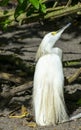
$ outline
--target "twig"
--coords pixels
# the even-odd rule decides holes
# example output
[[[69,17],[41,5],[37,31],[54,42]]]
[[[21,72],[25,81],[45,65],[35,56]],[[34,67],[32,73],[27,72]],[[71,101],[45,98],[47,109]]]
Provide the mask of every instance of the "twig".
[[[18,93],[26,90],[30,88],[32,88],[32,86],[33,82],[31,81],[29,82],[28,82],[24,84],[17,87],[13,87],[12,90],[11,88],[9,92],[6,92],[2,93],[4,92],[0,93],[0,97],[1,96],[5,98],[12,96],[10,97],[12,97],[16,95]],[[81,67],[77,72],[68,78],[66,78],[68,82],[68,84],[70,84],[78,78],[81,73]]]
[[[76,13],[81,10],[81,4],[78,5],[77,3],[77,5],[65,8],[67,7],[64,7],[64,9],[52,12],[49,13],[44,16],[45,19],[51,18],[55,19],[56,18],[60,18],[62,16],[67,16],[69,13],[69,15],[75,13]]]
[[[60,0],[55,0],[53,7],[56,7],[59,1]]]
[[[77,72],[68,78],[67,77],[68,84],[70,84],[76,80],[79,76],[81,73],[81,68],[77,70]]]
[[[24,84],[17,87],[13,87],[13,88],[9,90],[11,91],[7,91],[3,93],[4,92],[0,93],[0,96],[6,98],[15,96],[17,93],[24,91],[30,88],[32,88],[32,81],[31,81],[29,82],[28,82]]]
[[[80,67],[81,65],[81,58],[79,59],[71,60],[63,61],[63,67]]]
[[[67,5],[67,7],[71,5],[72,1],[73,0],[68,0],[66,7]]]
[[[21,83],[25,80],[23,78],[15,76],[16,75],[12,74],[0,72],[0,79],[2,79],[10,81],[16,83]]]
[[[28,16],[27,17],[26,12],[21,14],[17,19],[17,21],[22,21],[24,23],[29,23],[38,21],[40,19],[44,19],[45,20],[50,19],[48,20],[53,20],[57,18],[61,18],[59,17],[70,15],[78,12],[79,11],[80,13],[81,9],[81,4],[77,4],[73,6],[70,6],[66,8],[66,6],[58,6],[59,10],[58,11],[56,6],[56,8],[51,8],[50,12],[48,12],[49,9],[48,7],[46,11],[48,13],[46,13],[42,15],[41,16],[39,12],[35,13],[31,14],[33,15]],[[14,11],[12,10],[11,12],[13,12],[9,14],[9,13],[7,15],[3,15],[5,14],[1,12],[2,16],[1,14],[0,20],[3,21],[4,21],[7,17],[9,21],[11,21],[10,25],[16,25],[17,23],[15,21],[14,15]],[[9,12],[10,12],[10,10],[8,11]],[[60,9],[61,8],[63,9]]]

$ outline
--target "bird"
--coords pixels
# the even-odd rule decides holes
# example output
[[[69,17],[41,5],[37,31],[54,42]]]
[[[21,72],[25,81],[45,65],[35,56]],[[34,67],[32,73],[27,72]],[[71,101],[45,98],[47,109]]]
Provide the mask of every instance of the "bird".
[[[59,48],[55,48],[54,46],[56,42],[60,39],[61,35],[64,31],[64,30],[70,26],[72,24],[70,23],[69,23],[61,29],[55,32],[51,32],[46,34],[41,42],[41,44],[40,44],[36,54],[36,60],[35,58],[36,61],[42,56],[46,54],[55,52],[59,54],[61,52],[59,51],[63,51]],[[54,47],[54,48],[53,49],[53,47]]]
[[[56,125],[56,124],[64,122],[68,120],[69,118],[68,113],[67,115],[67,110],[64,98],[64,78],[62,62],[62,49],[58,48],[59,47],[54,47],[55,43],[60,39],[61,35],[64,31],[67,28],[72,24],[70,23],[69,23],[61,29],[55,32],[50,32],[45,35],[40,44],[36,54],[36,64],[34,76],[33,83],[33,107],[35,116],[35,120],[37,124],[37,125],[42,126]]]

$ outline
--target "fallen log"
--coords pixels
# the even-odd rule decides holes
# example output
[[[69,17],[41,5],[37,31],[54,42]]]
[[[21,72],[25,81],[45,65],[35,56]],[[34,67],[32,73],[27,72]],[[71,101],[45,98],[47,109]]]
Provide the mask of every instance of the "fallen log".
[[[7,91],[0,93],[0,96],[6,98],[15,96],[16,94],[23,91],[27,91],[28,89],[32,88],[33,84],[33,81],[28,81],[30,82],[27,82],[22,85],[20,85],[16,87],[12,87],[12,89],[11,89],[8,91]],[[78,71],[74,73],[76,74],[74,74],[68,78],[65,77],[65,79],[67,79],[67,85],[73,83],[76,79],[77,81],[77,79],[81,73],[81,68],[77,70]],[[66,80],[64,81],[66,82]]]
[[[13,97],[18,93],[24,91],[25,91],[30,88],[32,88],[32,83],[34,82],[31,81],[26,83],[25,83],[22,85],[16,86],[18,87],[14,87],[8,91],[7,91],[0,93],[0,96],[6,98]]]

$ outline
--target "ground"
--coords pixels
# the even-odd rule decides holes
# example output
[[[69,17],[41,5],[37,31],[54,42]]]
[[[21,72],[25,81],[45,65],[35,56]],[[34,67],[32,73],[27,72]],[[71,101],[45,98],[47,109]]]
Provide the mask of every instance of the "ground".
[[[1,30],[0,31],[0,52],[1,52],[6,49],[6,53],[10,54],[10,53],[14,54],[15,53],[25,60],[34,62],[36,50],[37,50],[39,43],[40,45],[41,40],[46,33],[60,28],[64,26],[65,25],[61,23],[61,25],[57,24],[57,26],[54,24],[49,22],[44,25],[39,25],[41,24],[37,23],[26,25],[19,26],[15,28],[7,29],[9,30],[5,32]],[[4,109],[0,108],[0,130],[28,130],[32,129],[41,130],[41,129],[48,130],[81,130],[81,117],[80,119],[69,122],[68,122],[54,126],[45,127],[41,127],[37,126],[34,128],[29,127],[27,124],[26,118],[18,119],[12,118],[12,119],[8,117],[9,113],[13,110],[13,108],[5,107]],[[63,61],[81,59],[81,25],[79,24],[72,24],[62,35],[60,39],[56,44],[56,46],[60,47],[63,51]],[[68,112],[70,116],[76,115],[77,113],[81,112],[81,105],[79,104],[77,104],[77,102],[81,96],[81,82],[74,82],[73,84],[64,86],[65,90],[65,99],[67,106]],[[13,98],[11,102],[13,103],[14,102],[21,104],[25,104],[28,110],[32,113],[32,107],[31,102],[27,107],[27,95],[23,96],[23,93],[22,96],[18,96]],[[80,66],[73,66],[71,67],[64,67],[64,75],[67,77],[73,75],[79,67]],[[66,96],[69,95],[75,95],[74,99]],[[79,97],[77,96],[78,94],[79,91]]]

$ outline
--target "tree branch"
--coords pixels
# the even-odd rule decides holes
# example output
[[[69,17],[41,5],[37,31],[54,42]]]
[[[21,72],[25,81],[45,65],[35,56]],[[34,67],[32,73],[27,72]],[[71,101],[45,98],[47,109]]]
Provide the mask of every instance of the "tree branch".
[[[74,73],[76,74],[74,74],[68,78],[67,77],[68,84],[70,84],[76,80],[79,76],[81,73],[81,68],[79,69]]]
[[[17,93],[24,91],[30,88],[32,88],[32,81],[28,82],[22,85],[15,87],[14,86],[11,90],[10,88],[10,91],[8,91],[0,93],[0,96],[4,98],[14,97]]]
[[[20,77],[16,76],[13,74],[6,73],[2,72],[0,72],[0,79],[8,80],[8,81],[20,84],[20,83],[24,82],[24,79]]]
[[[11,91],[6,92],[8,91],[0,93],[0,96],[6,98],[15,96],[17,93],[28,90],[30,88],[32,88],[33,82],[34,81],[29,81],[31,82],[28,82],[22,85],[15,87],[11,87],[13,88],[9,90]],[[81,73],[81,68],[77,70],[78,71],[74,73],[76,74],[74,74],[68,78],[64,77],[67,79],[67,85],[72,83],[73,82],[78,78]]]
[[[17,21],[19,21],[21,23],[29,23],[39,21],[40,19],[44,20],[49,19],[49,20],[53,20],[57,18],[61,18],[59,17],[70,15],[75,13],[76,15],[76,13],[81,11],[81,3],[80,3],[78,4],[77,4],[73,6],[67,6],[69,7],[64,6],[60,6],[53,8],[47,8],[46,12],[48,13],[41,15],[39,15],[41,14],[37,12],[32,14],[29,16],[26,15],[26,13],[22,13],[18,18],[17,16]],[[14,14],[14,10],[8,10],[8,13],[4,15],[4,11],[0,11],[0,21],[4,21],[7,17],[8,21],[12,21],[10,23],[10,25],[14,25],[18,23],[15,21]]]

